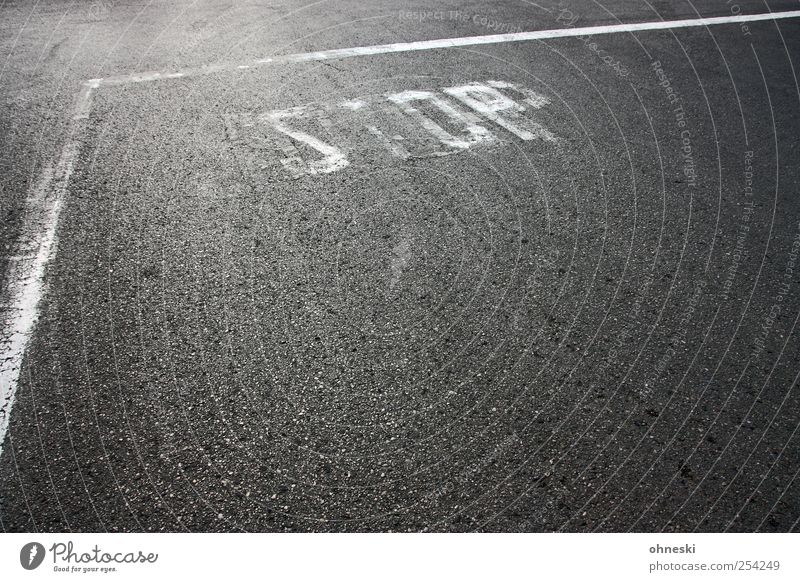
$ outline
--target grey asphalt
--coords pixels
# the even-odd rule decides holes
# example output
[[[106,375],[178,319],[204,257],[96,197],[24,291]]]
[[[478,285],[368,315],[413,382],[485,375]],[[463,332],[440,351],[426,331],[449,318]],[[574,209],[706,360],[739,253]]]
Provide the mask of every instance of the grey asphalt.
[[[571,38],[452,48],[240,69],[235,66],[280,54],[507,32],[793,10],[793,2],[436,2],[99,2],[0,3],[1,185],[0,265],[13,255],[26,195],[63,148],[75,95],[84,79],[230,65],[212,74],[99,88],[96,92],[58,228],[58,253],[47,271],[47,291],[25,361],[0,462],[0,526],[6,531],[790,531],[800,528],[799,294],[800,92],[796,75],[800,44],[800,19]],[[447,155],[385,98],[406,91],[429,91],[466,111],[441,89],[492,80],[513,84],[504,93],[521,103],[524,86],[549,101],[523,113],[554,138],[523,140],[485,117],[479,121],[496,139]],[[346,153],[350,165],[329,173],[295,176],[280,159],[319,155],[265,129],[258,116],[296,106],[315,113],[301,122]],[[390,154],[367,126],[373,126],[412,152],[408,159]],[[455,134],[451,119],[432,109],[425,113]],[[367,104],[354,111],[340,105],[356,99]]]

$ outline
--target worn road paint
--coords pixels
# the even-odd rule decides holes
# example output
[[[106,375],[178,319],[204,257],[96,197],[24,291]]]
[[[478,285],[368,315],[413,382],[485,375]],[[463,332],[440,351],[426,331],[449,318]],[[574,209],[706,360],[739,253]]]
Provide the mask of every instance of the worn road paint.
[[[118,85],[132,83],[152,82],[169,79],[215,74],[242,69],[251,69],[258,66],[319,61],[386,54],[506,43],[599,35],[714,26],[796,18],[800,17],[800,10],[756,14],[621,24],[544,30],[479,36],[474,36],[377,45],[281,55],[259,59],[244,65],[221,64],[189,69],[178,72],[163,72],[155,71],[108,77],[99,80],[102,85]]]
[[[29,343],[39,312],[39,305],[45,290],[45,270],[56,252],[58,223],[68,183],[80,153],[82,131],[91,105],[91,95],[97,85],[92,81],[83,84],[74,104],[68,136],[55,167],[47,166],[28,194],[21,232],[15,256],[11,257],[7,278],[8,285],[1,302],[3,317],[0,329],[0,455],[8,428],[10,416],[17,390],[23,357]]]
[[[481,145],[503,143],[502,129],[520,140],[556,142],[555,135],[529,116],[550,102],[546,97],[528,88],[502,81],[491,80],[484,83],[472,83],[444,88],[439,92],[424,90],[409,90],[383,95],[374,95],[332,104],[312,104],[272,111],[259,115],[250,113],[225,115],[228,138],[245,145],[260,158],[254,165],[265,168],[276,150],[284,154],[279,163],[295,178],[336,172],[349,166],[348,153],[377,145],[392,158],[400,160],[443,157]],[[360,125],[371,139],[363,140],[349,130]],[[349,128],[340,136],[335,135],[337,126]],[[380,117],[386,123],[386,129],[373,122]],[[489,127],[490,123],[498,127],[494,132]],[[510,94],[521,97],[515,101]],[[399,129],[400,133],[387,129]]]
[[[499,91],[500,88],[518,91],[526,95],[525,102],[534,109],[538,109],[550,102],[546,98],[525,88],[520,88],[510,83],[495,81],[488,81],[485,85],[474,83],[457,87],[451,87],[443,89],[445,93],[459,100],[479,114],[507,130],[526,142],[537,138],[549,141],[555,141],[553,134],[536,122],[521,115],[526,108]]]
[[[463,113],[442,98],[429,91],[406,91],[397,93],[388,96],[388,100],[398,105],[404,113],[418,120],[421,126],[445,145],[457,149],[465,149],[482,142],[490,142],[496,139],[486,128],[480,125],[474,116]],[[453,135],[443,128],[430,117],[424,114],[419,108],[414,106],[416,102],[429,103],[443,113],[455,124],[462,127],[464,131],[460,136]]]
[[[330,173],[344,168],[350,164],[340,149],[317,138],[304,131],[291,128],[288,124],[289,120],[300,118],[308,113],[309,106],[302,106],[288,109],[269,112],[262,117],[279,132],[313,149],[323,155],[322,159],[311,161],[304,161],[297,151],[288,157],[280,161],[287,169],[294,176]]]
[[[393,156],[402,160],[410,159],[411,155],[405,147],[401,144],[402,138],[398,139],[401,136],[395,136],[395,139],[388,138],[380,129],[373,125],[366,125],[367,129],[386,150]]]

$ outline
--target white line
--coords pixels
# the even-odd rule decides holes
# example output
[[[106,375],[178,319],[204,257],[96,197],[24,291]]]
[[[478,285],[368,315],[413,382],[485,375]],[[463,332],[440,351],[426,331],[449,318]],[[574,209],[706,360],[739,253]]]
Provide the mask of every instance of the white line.
[[[55,254],[57,245],[57,228],[67,186],[80,152],[83,120],[88,117],[92,90],[97,87],[96,81],[83,83],[76,98],[71,118],[68,137],[55,167],[47,166],[38,181],[29,192],[16,255],[10,258],[7,276],[8,285],[2,306],[4,315],[0,332],[0,421],[0,455],[6,434],[18,384],[22,361],[36,321],[45,286],[44,276],[47,265]]]
[[[320,61],[354,57],[470,46],[608,34],[710,26],[761,21],[768,21],[800,17],[800,10],[782,12],[651,22],[646,22],[546,30],[453,38],[357,47],[281,55],[260,59],[244,65],[216,65],[170,73],[158,72],[147,72],[129,75],[114,76],[96,80],[103,85],[115,85],[156,81],[166,79],[204,75],[240,69],[247,69],[262,65]]]

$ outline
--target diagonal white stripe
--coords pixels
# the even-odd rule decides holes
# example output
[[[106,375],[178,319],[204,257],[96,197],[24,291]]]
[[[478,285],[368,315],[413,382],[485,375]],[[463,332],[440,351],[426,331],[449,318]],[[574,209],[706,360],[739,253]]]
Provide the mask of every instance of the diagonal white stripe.
[[[216,65],[176,72],[147,72],[136,74],[109,77],[95,80],[103,85],[114,85],[145,82],[201,75],[274,64],[318,61],[385,54],[525,41],[599,35],[606,34],[714,26],[718,25],[787,19],[800,17],[800,10],[782,12],[651,22],[646,22],[559,29],[440,39],[402,43],[385,44],[281,55],[260,59],[247,64],[231,65]]]

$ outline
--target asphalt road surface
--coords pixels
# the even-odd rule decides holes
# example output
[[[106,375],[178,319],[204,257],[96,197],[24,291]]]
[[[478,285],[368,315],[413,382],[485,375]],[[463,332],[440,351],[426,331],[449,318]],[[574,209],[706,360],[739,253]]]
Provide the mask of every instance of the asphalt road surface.
[[[4,531],[797,531],[800,527],[800,333],[796,327],[800,313],[800,17],[676,24],[648,31],[619,25],[786,12],[800,8],[796,2],[463,1],[84,1],[0,2],[0,254],[2,327],[0,525]],[[518,32],[571,30],[524,39]],[[464,38],[508,34],[487,44]]]

